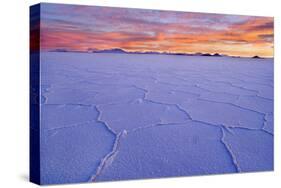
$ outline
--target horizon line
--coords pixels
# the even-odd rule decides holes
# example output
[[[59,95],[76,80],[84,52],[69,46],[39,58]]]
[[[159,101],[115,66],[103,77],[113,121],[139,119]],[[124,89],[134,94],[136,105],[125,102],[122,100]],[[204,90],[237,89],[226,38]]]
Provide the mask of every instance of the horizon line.
[[[151,53],[155,55],[180,55],[185,56],[183,55],[189,56],[187,55],[194,56],[212,56],[221,57],[226,56],[226,57],[245,58],[266,58],[271,59],[269,58],[274,58],[274,56],[261,56],[256,54],[256,55],[249,56],[237,55],[233,55],[216,52],[212,53],[206,52],[185,52],[165,51],[153,51],[149,50],[143,51],[132,50],[128,50],[121,48],[114,48],[98,49],[94,49],[90,48],[87,50],[77,50],[61,48],[57,48],[55,49],[48,49],[50,50],[45,49],[41,49],[40,51],[49,52],[72,52],[91,53],[119,53],[121,52],[131,54],[151,54]],[[113,50],[119,50],[119,52],[113,52]]]

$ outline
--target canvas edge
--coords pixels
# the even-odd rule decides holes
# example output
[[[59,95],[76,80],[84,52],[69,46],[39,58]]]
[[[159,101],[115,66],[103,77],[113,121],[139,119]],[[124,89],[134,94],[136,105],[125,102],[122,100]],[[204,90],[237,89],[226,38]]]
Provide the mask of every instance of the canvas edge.
[[[29,32],[30,41],[29,46],[30,44],[29,69],[30,73],[29,74],[29,156],[29,181],[36,184],[41,185],[40,160],[40,17],[41,7],[40,3],[29,7],[29,20],[30,34]]]

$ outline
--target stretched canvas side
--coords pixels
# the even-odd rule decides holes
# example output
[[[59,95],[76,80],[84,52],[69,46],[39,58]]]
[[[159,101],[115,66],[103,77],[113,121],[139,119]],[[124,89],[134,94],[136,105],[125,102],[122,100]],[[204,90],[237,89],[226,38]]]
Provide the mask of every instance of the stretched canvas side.
[[[29,129],[30,139],[30,163],[29,161],[30,169],[30,181],[37,184],[40,184],[40,4],[30,6],[30,100],[30,125]]]

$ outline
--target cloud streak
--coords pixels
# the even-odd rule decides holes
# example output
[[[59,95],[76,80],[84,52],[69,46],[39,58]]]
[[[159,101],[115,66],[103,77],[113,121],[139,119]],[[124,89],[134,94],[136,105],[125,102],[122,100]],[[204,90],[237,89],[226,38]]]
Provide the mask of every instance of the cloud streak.
[[[89,49],[103,49],[120,48],[130,51],[148,51],[169,52],[192,53],[200,52],[209,53],[221,53],[229,55],[244,56],[252,56],[257,55],[267,57],[273,57],[273,18],[269,17],[240,16],[215,14],[195,13],[134,9],[116,8],[85,6],[62,5],[54,4],[42,4],[41,23],[41,48],[44,50],[64,49],[85,51]]]

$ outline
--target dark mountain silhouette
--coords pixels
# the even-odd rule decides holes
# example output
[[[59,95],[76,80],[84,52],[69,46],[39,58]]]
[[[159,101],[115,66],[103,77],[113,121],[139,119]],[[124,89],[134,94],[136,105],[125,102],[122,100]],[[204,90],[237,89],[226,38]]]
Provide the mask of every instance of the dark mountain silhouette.
[[[221,55],[217,53],[213,55],[212,54],[204,53],[206,54],[198,53],[193,54],[187,53],[171,52],[162,52],[150,51],[142,52],[138,51],[132,52],[128,51],[118,48],[115,48],[111,49],[99,50],[93,49],[89,49],[88,52],[91,53],[118,53],[135,54],[151,54],[168,55],[173,55],[190,56],[221,56]]]
[[[171,52],[166,52],[148,51],[144,52],[138,51],[133,51],[135,52],[129,51],[127,51],[120,48],[105,49],[101,50],[93,48],[90,48],[85,51],[79,51],[69,50],[61,48],[62,49],[58,49],[50,50],[50,52],[70,52],[89,53],[109,53],[128,54],[147,54],[170,55],[189,56],[198,56],[217,57],[227,57],[240,58],[240,56],[232,56],[216,53],[212,54],[208,53],[203,53],[199,52],[195,53],[189,53]],[[263,58],[257,55],[256,55],[251,58],[259,59],[261,59]]]
[[[59,49],[50,50],[50,52],[71,52],[82,53],[86,53],[86,51],[72,50],[70,50],[61,48]]]
[[[216,53],[211,56],[221,57],[222,55],[218,53]]]
[[[212,56],[212,55],[208,53],[205,53],[200,56]]]
[[[90,51],[93,53],[130,53],[122,49],[116,48],[113,49],[109,49],[101,50],[96,50]]]

